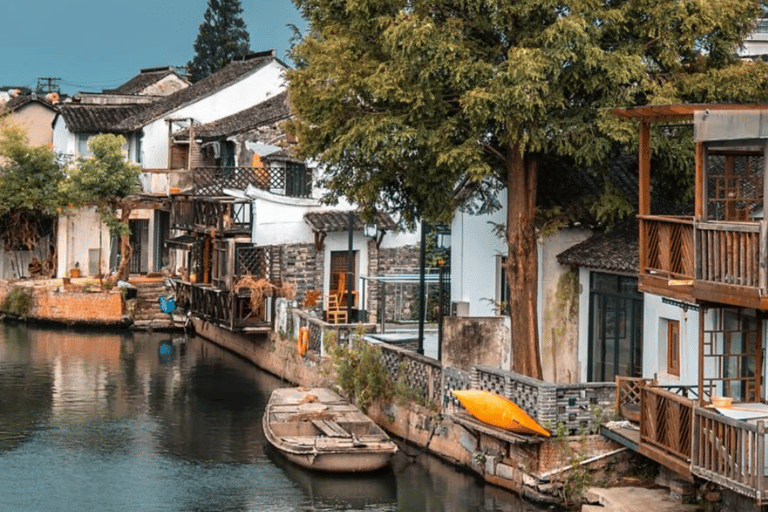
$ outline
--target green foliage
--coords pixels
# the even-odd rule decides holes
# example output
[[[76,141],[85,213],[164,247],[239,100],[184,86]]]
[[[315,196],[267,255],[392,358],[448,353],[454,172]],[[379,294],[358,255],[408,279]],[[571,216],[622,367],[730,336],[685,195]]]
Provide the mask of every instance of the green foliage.
[[[636,131],[632,125],[614,118],[608,108],[695,97],[743,99],[763,90],[764,65],[753,68],[737,65],[742,81],[728,81],[734,51],[752,27],[762,2],[754,0],[733,0],[727,3],[659,0],[602,2],[567,0],[556,5],[534,0],[511,2],[476,0],[458,3],[441,0],[365,0],[339,3],[333,0],[293,0],[312,26],[293,53],[303,66],[289,73],[291,99],[298,118],[290,125],[299,136],[301,155],[317,157],[329,170],[326,180],[332,201],[344,196],[365,207],[401,212],[405,220],[446,218],[458,203],[452,192],[461,180],[505,179],[511,152],[566,154],[584,165],[605,160],[616,141],[632,143]],[[595,207],[603,215],[619,204],[612,198]],[[709,79],[719,80],[726,88],[709,87]]]
[[[331,357],[332,371],[338,384],[363,412],[377,399],[391,397],[393,392],[393,385],[382,356],[380,348],[364,341],[362,332],[358,331],[347,344],[340,344],[331,336],[326,338],[325,343],[326,351]]]
[[[0,309],[3,313],[24,318],[31,310],[34,305],[34,296],[32,287],[22,286],[14,286],[0,305]]]
[[[0,216],[15,210],[34,210],[47,214],[55,214],[63,203],[57,187],[65,176],[51,148],[45,146],[33,147],[29,145],[29,140],[24,130],[5,116],[0,115]]]
[[[61,186],[62,192],[69,202],[76,206],[95,205],[102,221],[109,227],[114,236],[119,236],[130,233],[127,223],[117,218],[117,210],[130,209],[129,201],[139,190],[140,166],[129,163],[122,150],[126,142],[123,136],[111,134],[101,134],[92,137],[87,141],[93,157],[78,157],[76,167],[70,169],[69,177]]]
[[[245,23],[241,17],[243,10],[240,0],[209,0],[204,16],[204,21],[199,27],[199,31],[194,44],[195,57],[187,64],[187,71],[191,81],[196,82],[216,72],[231,62],[233,58],[245,56],[250,52],[249,36]]]

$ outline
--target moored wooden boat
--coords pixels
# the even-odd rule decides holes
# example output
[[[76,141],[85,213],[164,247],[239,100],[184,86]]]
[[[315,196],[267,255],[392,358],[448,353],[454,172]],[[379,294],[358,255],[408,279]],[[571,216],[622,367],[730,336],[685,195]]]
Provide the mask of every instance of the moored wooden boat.
[[[331,472],[359,472],[376,470],[385,466],[397,450],[396,445],[383,430],[354,406],[334,392],[326,388],[281,388],[273,391],[263,417],[264,432],[268,442],[293,462],[305,468]]]
[[[536,434],[549,437],[549,432],[515,404],[506,398],[487,391],[479,390],[453,390],[452,392],[467,410],[471,414],[481,421],[500,428],[526,434]]]

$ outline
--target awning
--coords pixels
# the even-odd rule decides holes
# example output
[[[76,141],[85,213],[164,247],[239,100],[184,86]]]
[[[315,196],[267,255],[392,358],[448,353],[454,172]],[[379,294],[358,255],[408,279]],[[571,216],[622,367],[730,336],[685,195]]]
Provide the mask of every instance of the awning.
[[[165,240],[165,245],[171,248],[186,250],[190,250],[197,242],[197,237],[190,235],[183,235],[170,239]]]

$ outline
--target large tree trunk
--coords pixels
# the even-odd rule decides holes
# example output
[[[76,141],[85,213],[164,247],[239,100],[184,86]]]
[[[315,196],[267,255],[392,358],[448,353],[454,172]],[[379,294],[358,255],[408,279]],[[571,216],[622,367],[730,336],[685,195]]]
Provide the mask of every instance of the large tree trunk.
[[[521,154],[519,147],[509,147],[506,161],[508,201],[507,210],[507,232],[508,254],[506,269],[509,287],[511,326],[511,339],[513,371],[541,380],[542,374],[537,327],[537,287],[538,283],[537,242],[535,227],[537,171],[538,160],[534,154]]]
[[[130,235],[124,233],[121,237],[121,245],[120,250],[121,257],[120,264],[117,271],[117,279],[128,282],[130,269],[129,268],[130,259],[132,254],[132,249],[130,243]],[[127,205],[122,205],[121,212],[121,222],[127,226],[129,223],[129,217],[132,209]]]

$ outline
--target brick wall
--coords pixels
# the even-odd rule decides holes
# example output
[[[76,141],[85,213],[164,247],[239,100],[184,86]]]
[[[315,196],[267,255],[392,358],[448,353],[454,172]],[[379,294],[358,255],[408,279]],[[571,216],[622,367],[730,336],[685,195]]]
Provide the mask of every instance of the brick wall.
[[[303,303],[307,290],[323,290],[324,251],[315,251],[314,244],[299,244],[285,245],[281,247],[281,274],[283,282],[288,282],[294,285],[296,292],[296,299],[299,304]],[[321,312],[321,304],[317,303],[316,310]]]
[[[378,319],[381,305],[380,301],[382,287],[386,287],[385,293],[387,321],[395,320],[396,313],[400,314],[401,318],[408,319],[412,316],[416,306],[415,302],[418,296],[418,285],[410,285],[386,284],[382,282],[371,282],[367,296],[369,319],[375,323]],[[418,274],[420,269],[419,260],[419,249],[417,245],[393,248],[377,249],[374,240],[368,242],[369,259],[368,274],[372,276],[394,274]]]
[[[28,315],[29,318],[71,324],[93,324],[106,325],[123,323],[123,303],[121,291],[91,293],[67,290],[60,287],[34,287],[34,304]],[[5,284],[0,287],[0,304],[4,299],[12,287]]]

